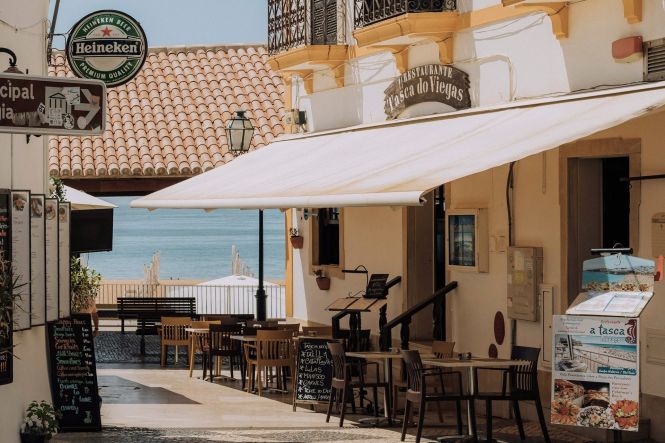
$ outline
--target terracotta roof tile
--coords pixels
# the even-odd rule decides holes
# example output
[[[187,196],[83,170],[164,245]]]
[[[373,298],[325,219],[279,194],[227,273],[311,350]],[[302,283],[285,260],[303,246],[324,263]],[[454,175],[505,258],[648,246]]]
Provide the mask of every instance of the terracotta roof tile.
[[[107,128],[103,135],[94,137],[59,136],[49,140],[49,171],[51,175],[82,177],[117,176],[143,176],[194,175],[221,165],[233,159],[229,153],[224,127],[236,109],[244,108],[256,129],[252,149],[260,148],[285,131],[281,121],[285,113],[283,94],[285,90],[281,78],[269,68],[267,51],[262,46],[234,47],[218,47],[201,48],[151,48],[145,64],[140,73],[127,84],[107,90]],[[53,63],[49,68],[49,75],[61,77],[73,77],[63,53],[55,53]]]

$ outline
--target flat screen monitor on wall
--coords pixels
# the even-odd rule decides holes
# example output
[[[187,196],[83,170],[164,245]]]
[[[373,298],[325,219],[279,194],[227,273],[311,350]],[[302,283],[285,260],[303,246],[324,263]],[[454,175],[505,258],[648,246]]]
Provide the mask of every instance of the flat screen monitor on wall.
[[[71,253],[77,253],[112,251],[113,229],[113,209],[98,209],[94,210],[80,210],[72,211],[71,220]]]

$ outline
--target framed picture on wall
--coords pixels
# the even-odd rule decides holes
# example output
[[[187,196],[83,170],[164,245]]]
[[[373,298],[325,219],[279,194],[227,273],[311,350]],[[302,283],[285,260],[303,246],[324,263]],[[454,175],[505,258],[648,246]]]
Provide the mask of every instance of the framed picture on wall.
[[[480,272],[488,272],[489,265],[488,246],[489,241],[487,209],[452,209],[446,211],[446,247],[447,266],[452,269]]]

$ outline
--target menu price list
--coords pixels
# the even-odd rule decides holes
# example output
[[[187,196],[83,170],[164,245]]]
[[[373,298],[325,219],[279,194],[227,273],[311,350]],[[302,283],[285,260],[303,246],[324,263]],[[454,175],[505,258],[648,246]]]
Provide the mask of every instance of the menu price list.
[[[94,348],[91,320],[89,315],[77,315],[70,318],[62,319],[49,323],[48,332],[52,396],[55,407],[63,414],[60,423],[61,431],[101,431],[101,423],[98,394]]]
[[[11,257],[11,237],[9,213],[9,192],[5,190],[0,190],[0,260],[9,260]],[[12,346],[12,321],[10,318],[9,325],[9,331],[4,338],[0,337],[0,349],[6,349],[6,352],[0,351],[0,385],[11,383],[13,378],[13,359],[12,355],[9,351]]]
[[[332,358],[325,339],[316,339],[304,338],[299,340],[298,362],[297,369],[297,378],[295,396],[296,402],[328,402],[330,397],[333,370],[332,365]]]

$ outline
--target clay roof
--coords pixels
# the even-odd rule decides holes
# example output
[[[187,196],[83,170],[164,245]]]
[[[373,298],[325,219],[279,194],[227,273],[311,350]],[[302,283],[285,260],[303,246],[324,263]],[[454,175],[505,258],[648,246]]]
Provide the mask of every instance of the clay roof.
[[[108,109],[106,130],[102,136],[87,137],[73,136],[50,137],[49,146],[49,174],[65,178],[142,177],[195,175],[226,163],[233,158],[229,153],[224,128],[236,109],[245,109],[255,128],[252,149],[263,147],[284,131],[282,120],[285,110],[283,95],[285,90],[280,76],[269,68],[267,50],[261,46],[216,46],[212,47],[178,47],[152,48],[140,73],[130,82],[107,90]],[[63,53],[54,53],[53,62],[48,74],[61,77],[73,77]]]

